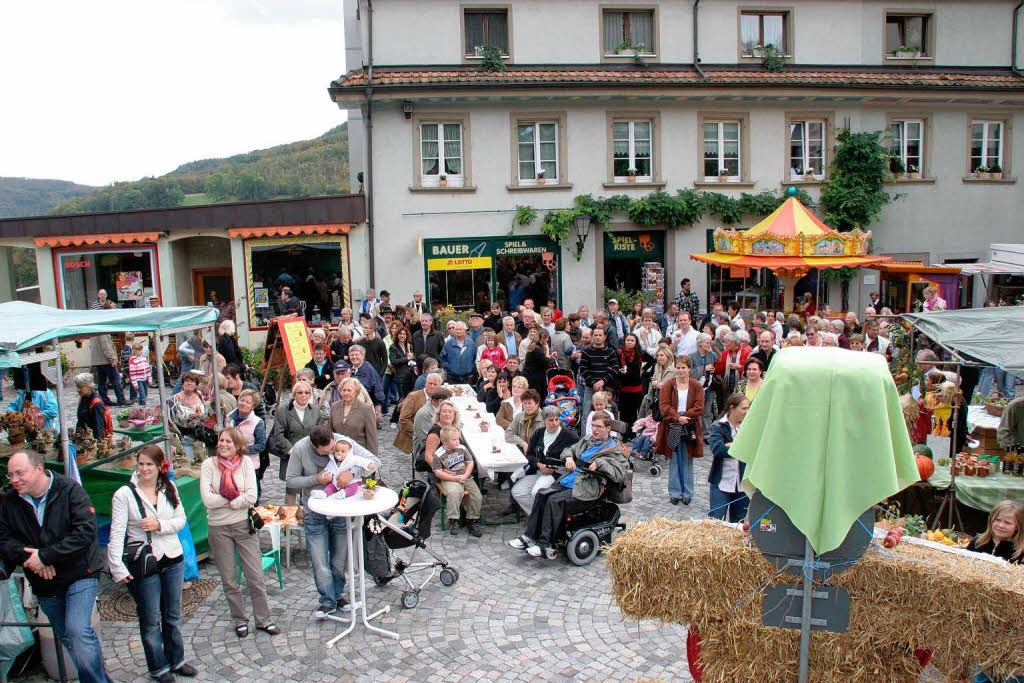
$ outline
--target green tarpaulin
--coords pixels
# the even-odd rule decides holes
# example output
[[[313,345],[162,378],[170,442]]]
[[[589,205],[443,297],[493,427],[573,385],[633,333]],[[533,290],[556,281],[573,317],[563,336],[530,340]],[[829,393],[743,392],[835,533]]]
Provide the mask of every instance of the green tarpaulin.
[[[94,310],[73,310],[59,309],[21,301],[14,301],[0,304],[0,352],[29,350],[58,338],[63,340],[76,337],[129,331],[138,332],[149,332],[163,329],[210,324],[217,320],[219,312],[216,308],[195,306],[189,307]],[[8,353],[0,353],[0,366],[10,367],[13,360]]]
[[[748,494],[756,489],[783,509],[819,555],[839,547],[857,518],[874,505],[920,479],[895,387],[883,356],[831,348],[796,347],[781,350],[772,360],[772,367],[749,410],[729,453],[747,464],[743,485]]]
[[[999,307],[947,310],[930,313],[906,314],[901,317],[912,323],[929,338],[957,351],[1000,368],[1016,376],[1024,376],[1024,306],[1005,306]]]

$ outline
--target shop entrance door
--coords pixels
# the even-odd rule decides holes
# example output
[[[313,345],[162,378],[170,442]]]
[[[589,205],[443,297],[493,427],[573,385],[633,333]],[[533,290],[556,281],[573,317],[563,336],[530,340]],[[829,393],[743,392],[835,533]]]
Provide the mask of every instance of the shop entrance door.
[[[604,286],[610,289],[624,289],[630,291],[643,291],[648,289],[644,276],[646,263],[659,263],[664,270],[665,235],[664,231],[638,231],[634,232],[604,232]]]
[[[215,269],[193,269],[193,281],[194,305],[204,306],[213,301],[210,292],[214,292],[219,302],[233,301],[234,297],[231,268],[219,268]]]

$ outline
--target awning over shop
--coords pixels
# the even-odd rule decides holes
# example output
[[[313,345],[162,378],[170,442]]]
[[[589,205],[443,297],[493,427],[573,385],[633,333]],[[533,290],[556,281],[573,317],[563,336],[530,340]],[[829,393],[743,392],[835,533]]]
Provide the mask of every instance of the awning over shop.
[[[68,339],[80,336],[129,331],[144,332],[214,323],[220,317],[217,308],[203,306],[156,308],[87,310],[58,309],[27,302],[13,301],[0,304],[0,352],[27,350],[55,339]]]
[[[930,275],[956,275],[960,274],[963,267],[959,264],[953,265],[948,264],[927,266],[920,262],[891,262],[880,264],[873,268],[887,274],[892,273],[900,273],[915,274],[923,276]]]
[[[810,268],[838,268],[846,266],[853,267],[872,267],[876,264],[891,257],[873,256],[852,256],[818,257],[741,255],[712,252],[704,254],[691,254],[692,259],[715,265],[733,267],[739,267],[804,270]]]
[[[117,233],[40,237],[34,238],[35,246],[40,247],[58,247],[79,246],[156,243],[160,237],[160,232],[131,232],[129,233]]]
[[[998,264],[987,262],[980,262],[982,263],[957,264],[957,268],[959,268],[962,275],[1015,275],[1024,274],[1024,266],[1016,266],[1009,264]]]
[[[933,313],[907,314],[900,316],[912,323],[929,338],[952,349],[998,367],[1016,376],[1024,376],[1024,346],[1021,342],[1024,337],[1024,306],[1002,306],[996,307],[938,311]]]
[[[260,237],[279,237],[305,235],[348,234],[356,225],[349,223],[333,223],[335,224],[278,226],[236,228],[228,229],[229,237],[237,237],[245,239]]]

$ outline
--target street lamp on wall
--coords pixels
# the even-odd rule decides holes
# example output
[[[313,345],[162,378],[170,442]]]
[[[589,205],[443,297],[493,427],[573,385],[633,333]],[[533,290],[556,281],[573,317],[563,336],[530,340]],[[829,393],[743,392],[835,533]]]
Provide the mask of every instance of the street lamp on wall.
[[[591,221],[591,215],[584,213],[580,213],[574,218],[573,223],[575,233],[577,238],[575,259],[580,261],[586,240],[589,234]]]

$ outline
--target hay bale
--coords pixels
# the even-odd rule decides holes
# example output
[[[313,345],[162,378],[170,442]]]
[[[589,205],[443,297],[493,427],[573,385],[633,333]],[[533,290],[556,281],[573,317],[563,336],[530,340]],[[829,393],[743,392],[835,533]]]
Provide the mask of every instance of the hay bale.
[[[934,666],[948,676],[957,675],[978,664],[1002,674],[1024,669],[1024,644],[1019,635],[1024,623],[1024,568],[995,564],[904,542],[891,551],[880,552],[872,545],[863,558],[844,572],[830,578],[829,583],[851,591],[851,624],[846,634],[816,633],[812,640],[811,665],[815,680],[915,680],[921,669],[912,655],[915,647],[934,651]],[[613,578],[613,593],[624,615],[697,625],[702,635],[701,659],[709,681],[760,680],[792,680],[796,673],[799,632],[761,626],[761,588],[774,583],[799,584],[801,577],[784,574],[768,581],[777,570],[751,544],[748,534],[713,520],[680,522],[658,519],[638,524],[622,535],[608,553],[607,563]]]

